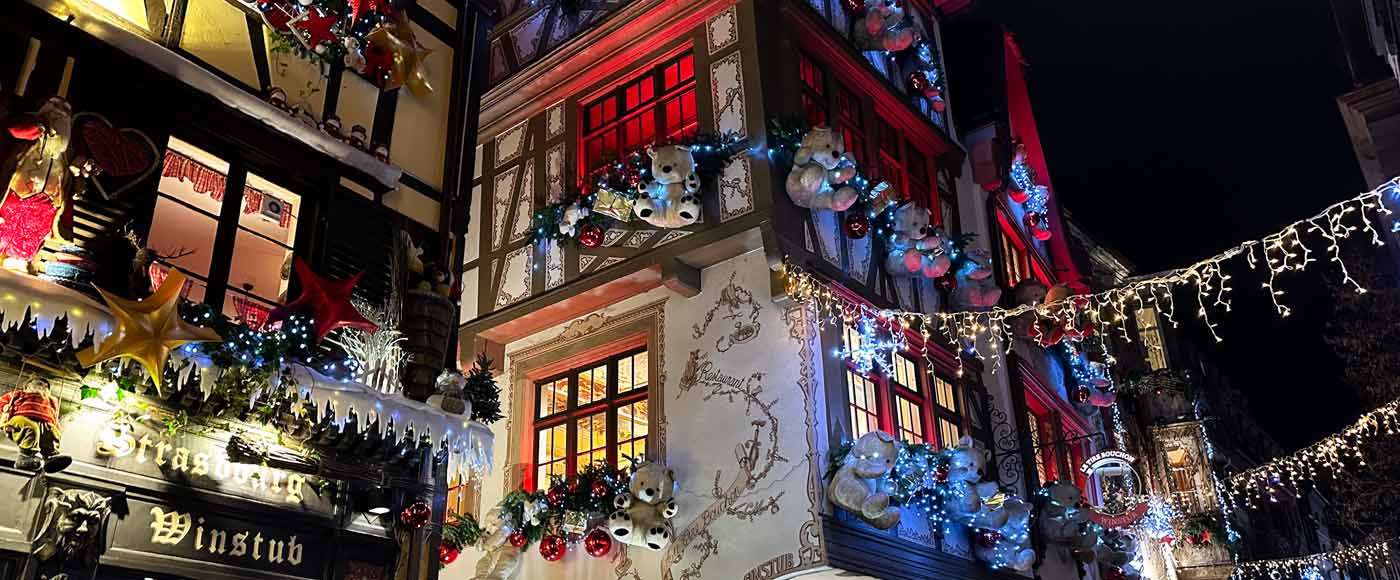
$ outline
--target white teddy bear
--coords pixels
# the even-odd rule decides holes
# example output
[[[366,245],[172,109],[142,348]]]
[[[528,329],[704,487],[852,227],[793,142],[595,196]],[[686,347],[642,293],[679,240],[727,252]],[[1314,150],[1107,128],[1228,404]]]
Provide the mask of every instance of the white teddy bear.
[[[961,310],[992,307],[1000,301],[1002,291],[992,278],[991,255],[986,249],[975,248],[966,251],[966,258],[957,273],[958,283],[953,292],[952,300],[955,307]]]
[[[675,145],[666,145],[657,147],[648,147],[647,153],[651,160],[651,180],[647,182],[633,208],[638,217],[651,225],[664,228],[678,228],[695,223],[702,214],[698,196],[700,181],[695,169],[696,165],[689,146]]]
[[[865,0],[865,16],[858,21],[855,28],[856,43],[864,50],[881,50],[891,52],[898,52],[908,48],[917,40],[918,34],[905,20],[903,0]]]
[[[856,175],[855,164],[845,156],[844,140],[829,127],[815,127],[807,132],[794,156],[792,168],[786,180],[786,189],[793,203],[804,208],[844,211],[854,205],[858,195],[854,188],[843,185]]]
[[[983,561],[997,563],[1018,571],[1028,571],[1035,561],[1035,551],[1029,547],[1029,522],[1031,515],[1031,506],[1019,498],[1010,497],[1003,500],[998,508],[985,510],[973,527],[996,531],[1000,537],[993,546],[976,545],[974,552]]]
[[[580,206],[576,201],[565,209],[563,217],[559,223],[558,227],[561,234],[572,237],[576,235],[579,222],[590,215],[590,209]]]
[[[624,543],[657,551],[664,549],[669,543],[673,532],[670,520],[678,514],[678,507],[674,499],[676,488],[676,477],[674,471],[658,463],[644,462],[634,468],[627,491],[617,494],[614,503],[615,511],[609,516],[608,529],[614,538]]]
[[[922,276],[926,278],[936,278],[946,273],[951,266],[951,260],[945,250],[944,237],[940,229],[931,226],[929,211],[911,202],[906,202],[895,210],[893,230],[888,246],[889,250],[886,259],[886,271],[893,276]]]

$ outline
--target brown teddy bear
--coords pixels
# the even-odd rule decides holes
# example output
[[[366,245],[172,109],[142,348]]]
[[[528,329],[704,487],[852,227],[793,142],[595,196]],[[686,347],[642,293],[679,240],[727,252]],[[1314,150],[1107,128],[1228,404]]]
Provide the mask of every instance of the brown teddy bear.
[[[898,524],[901,514],[898,508],[890,505],[890,496],[880,490],[881,482],[894,466],[899,449],[898,443],[889,434],[879,431],[873,431],[859,437],[827,487],[828,498],[834,505],[844,508],[878,529],[888,529]]]
[[[674,497],[676,482],[674,471],[659,463],[643,462],[634,467],[628,487],[629,491],[618,494],[614,502],[615,511],[609,517],[608,528],[613,537],[624,543],[659,551],[668,545],[673,532],[670,520],[677,514],[678,510]]]

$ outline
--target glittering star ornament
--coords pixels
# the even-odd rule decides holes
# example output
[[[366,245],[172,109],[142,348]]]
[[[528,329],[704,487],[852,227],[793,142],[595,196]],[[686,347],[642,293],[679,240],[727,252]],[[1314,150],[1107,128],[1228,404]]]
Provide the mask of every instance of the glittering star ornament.
[[[293,26],[305,34],[304,38],[308,46],[313,49],[324,42],[330,42],[335,40],[335,35],[331,32],[331,28],[337,21],[336,17],[322,13],[316,9],[308,9],[304,18],[294,22]]]
[[[222,340],[213,330],[188,324],[178,314],[178,298],[187,278],[179,270],[172,270],[155,293],[143,301],[131,301],[110,294],[98,288],[99,293],[117,320],[117,331],[99,345],[76,353],[78,361],[86,367],[117,358],[130,358],[144,367],[159,392],[163,385],[163,372],[171,351],[191,342],[209,342]]]
[[[295,301],[273,310],[269,318],[271,322],[283,320],[293,312],[307,311],[313,318],[317,341],[323,340],[329,332],[341,327],[355,328],[372,333],[378,330],[377,325],[363,317],[351,302],[353,288],[364,273],[359,273],[346,280],[334,281],[324,278],[313,272],[302,259],[297,258],[293,264],[302,288],[301,293]]]

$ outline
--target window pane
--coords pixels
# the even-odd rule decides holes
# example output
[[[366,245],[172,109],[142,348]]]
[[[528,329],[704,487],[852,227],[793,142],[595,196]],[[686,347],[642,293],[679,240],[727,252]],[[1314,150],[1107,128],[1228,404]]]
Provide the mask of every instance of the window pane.
[[[877,397],[874,383],[848,369],[846,373],[848,385],[848,402],[850,409],[852,428],[852,437],[857,438],[866,433],[880,428]]]
[[[568,400],[568,381],[567,378],[540,384],[538,417],[547,417],[563,411],[567,408]]]
[[[208,278],[213,247],[218,224],[214,217],[175,201],[162,194],[157,199],[147,246],[164,255],[189,254],[169,260],[174,265],[201,278]]]
[[[920,391],[916,370],[916,365],[912,360],[901,354],[892,354],[893,359],[892,364],[893,371],[891,375],[894,381],[901,386],[916,392]]]
[[[1043,484],[1049,482],[1048,476],[1048,472],[1045,460],[1045,451],[1042,447],[1042,441],[1040,433],[1041,428],[1037,417],[1032,413],[1027,414],[1028,427],[1031,443],[1034,449],[1035,463],[1035,467],[1039,481]]]
[[[645,454],[645,440],[648,433],[648,402],[644,400],[621,407],[617,411],[617,458],[619,466],[630,465],[632,459],[640,460]]]
[[[537,435],[536,484],[537,489],[545,489],[549,484],[552,476],[562,476],[566,475],[567,441],[567,425],[558,425],[540,430]]]
[[[917,403],[898,395],[896,398],[898,410],[898,435],[901,440],[915,444],[924,442],[923,431],[922,413]]]
[[[576,466],[579,471],[595,462],[607,462],[607,414],[603,411],[585,417],[577,421],[576,444]]]
[[[172,137],[169,141],[158,189],[162,193],[194,207],[214,217],[220,215],[226,187],[226,178],[229,167],[228,162],[178,139]]]
[[[860,349],[862,345],[862,341],[860,333],[853,326],[847,325],[843,327],[843,340],[846,350],[851,351],[855,351]]]
[[[955,387],[953,383],[939,376],[935,376],[934,380],[936,401],[939,406],[950,411],[959,411],[955,400],[957,400]]]
[[[578,403],[579,407],[601,401],[607,397],[608,365],[601,365],[578,373]]]
[[[249,172],[244,195],[243,210],[240,214],[239,227],[250,230],[286,246],[294,246],[297,220],[302,205],[300,196]]]
[[[229,284],[231,288],[244,291],[266,300],[281,302],[288,288],[292,249],[278,244],[241,228],[236,233],[232,263],[229,266]]]
[[[956,445],[962,436],[960,427],[955,423],[941,417],[938,419],[940,439],[943,446],[946,447]]]

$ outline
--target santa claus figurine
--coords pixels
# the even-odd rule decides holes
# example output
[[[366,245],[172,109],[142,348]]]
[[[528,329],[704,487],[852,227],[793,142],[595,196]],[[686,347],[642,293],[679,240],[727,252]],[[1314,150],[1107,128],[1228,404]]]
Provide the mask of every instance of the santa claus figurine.
[[[50,393],[49,383],[46,379],[35,377],[26,382],[24,386],[0,396],[0,426],[20,448],[20,455],[14,464],[17,469],[36,471],[42,468],[45,472],[54,473],[61,471],[71,464],[71,458],[58,454],[61,435],[58,424],[59,400]]]
[[[62,97],[51,97],[35,115],[20,116],[7,124],[7,132],[13,138],[28,142],[20,151],[4,197],[0,202],[0,258],[11,258],[28,262],[31,272],[38,270],[34,258],[50,235],[61,238],[59,227],[63,209],[68,204],[69,150],[72,126],[71,106]]]

